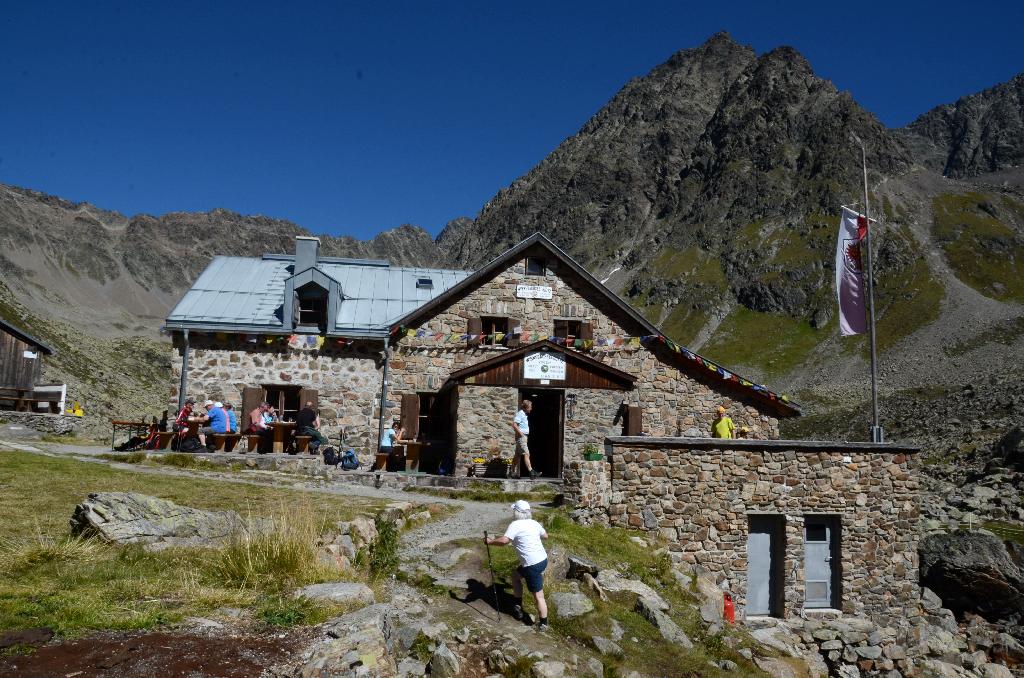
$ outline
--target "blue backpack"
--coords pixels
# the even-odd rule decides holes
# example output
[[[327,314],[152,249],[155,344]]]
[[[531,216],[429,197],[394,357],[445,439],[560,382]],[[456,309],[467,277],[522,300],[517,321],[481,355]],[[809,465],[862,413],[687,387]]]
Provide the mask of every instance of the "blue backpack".
[[[348,448],[341,456],[339,465],[346,470],[355,470],[359,468],[359,460],[354,450]]]

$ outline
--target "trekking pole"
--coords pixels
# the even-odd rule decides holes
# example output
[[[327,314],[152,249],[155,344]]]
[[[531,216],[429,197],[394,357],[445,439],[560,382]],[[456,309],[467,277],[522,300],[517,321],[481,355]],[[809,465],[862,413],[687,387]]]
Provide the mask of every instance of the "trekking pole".
[[[488,533],[485,529],[484,533],[485,537],[485,547],[487,551],[488,565],[492,582],[492,589],[494,593],[495,607],[497,618],[500,622],[500,610],[498,600],[498,592],[497,592],[495,576],[491,558],[491,554],[488,541]]]

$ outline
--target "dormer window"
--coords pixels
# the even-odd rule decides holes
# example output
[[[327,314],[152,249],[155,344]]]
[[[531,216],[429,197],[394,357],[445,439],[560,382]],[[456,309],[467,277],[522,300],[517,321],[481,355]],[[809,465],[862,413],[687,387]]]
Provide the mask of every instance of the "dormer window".
[[[433,289],[433,282],[431,278],[427,277],[419,277],[416,282],[416,289]]]
[[[319,333],[325,333],[327,329],[328,303],[328,292],[315,283],[309,283],[295,291],[296,326],[297,331],[307,330]]]
[[[527,257],[525,269],[526,275],[537,276],[544,276],[547,270],[546,259],[539,257]]]

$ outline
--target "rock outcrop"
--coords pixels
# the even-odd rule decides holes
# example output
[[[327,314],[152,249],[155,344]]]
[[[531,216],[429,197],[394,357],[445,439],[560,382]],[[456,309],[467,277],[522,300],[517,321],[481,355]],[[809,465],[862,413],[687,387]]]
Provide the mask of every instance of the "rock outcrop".
[[[181,506],[170,501],[136,493],[104,492],[90,494],[86,501],[76,506],[70,524],[72,534],[84,536],[95,536],[107,542],[146,544],[151,550],[175,546],[209,546],[222,544],[233,536],[246,531],[269,529],[271,522],[266,520],[244,520],[234,511],[210,511]]]
[[[1002,540],[990,533],[979,531],[960,531],[952,533],[939,533],[926,536],[919,545],[921,582],[941,598],[944,606],[961,618],[967,613],[977,614],[990,621],[999,621],[1017,624],[1024,616],[1024,575],[1019,564],[1014,562]]]
[[[932,169],[951,177],[965,177],[1017,167],[1024,164],[1024,72],[1010,80],[975,94],[962,97],[953,103],[940,105],[917,118],[905,129],[907,142],[913,147],[918,161]]]

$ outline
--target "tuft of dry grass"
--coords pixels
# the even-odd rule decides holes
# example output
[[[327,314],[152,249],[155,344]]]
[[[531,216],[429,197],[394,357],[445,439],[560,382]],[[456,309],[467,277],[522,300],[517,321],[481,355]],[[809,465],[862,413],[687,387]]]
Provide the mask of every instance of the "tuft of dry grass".
[[[33,535],[9,538],[0,541],[0,573],[11,575],[40,564],[47,563],[62,564],[85,560],[97,557],[105,549],[105,544],[97,540],[68,536],[55,539],[45,535],[40,530]]]
[[[328,526],[322,512],[317,512],[311,502],[296,508],[276,512],[271,530],[262,529],[250,518],[250,528],[237,533],[227,545],[213,552],[209,567],[215,577],[226,584],[243,588],[279,589],[284,587],[316,581],[330,573],[318,563],[316,544]]]

